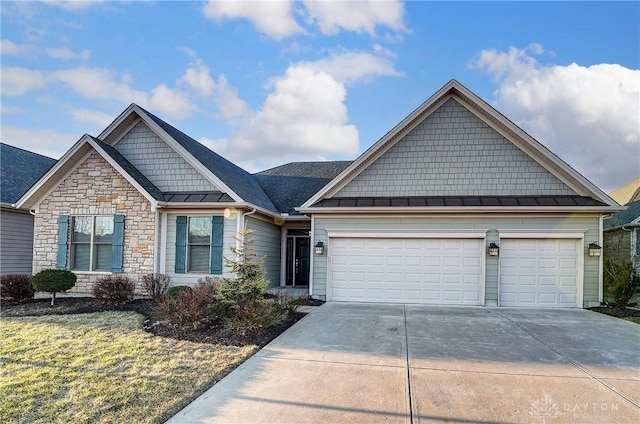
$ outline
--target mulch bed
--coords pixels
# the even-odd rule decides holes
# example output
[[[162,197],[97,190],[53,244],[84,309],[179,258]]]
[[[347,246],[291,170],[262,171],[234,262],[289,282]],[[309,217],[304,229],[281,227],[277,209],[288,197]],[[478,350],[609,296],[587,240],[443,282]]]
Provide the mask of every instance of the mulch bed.
[[[88,297],[63,297],[55,299],[55,306],[50,306],[50,299],[35,299],[22,302],[18,304],[2,301],[0,313],[1,317],[16,317],[89,313],[111,311],[132,311],[145,316],[144,330],[158,336],[203,343],[239,346],[253,344],[261,347],[267,344],[303,317],[305,313],[298,313],[290,314],[284,321],[277,325],[263,330],[259,332],[242,336],[230,332],[219,326],[195,330],[191,329],[177,328],[161,320],[155,309],[155,304],[152,300],[144,299],[138,299],[121,305],[103,305]],[[314,306],[318,306],[324,302],[309,299],[306,304]]]
[[[588,308],[592,311],[620,318],[635,317],[640,317],[640,309],[623,308],[619,308],[615,306],[601,306],[599,307]]]

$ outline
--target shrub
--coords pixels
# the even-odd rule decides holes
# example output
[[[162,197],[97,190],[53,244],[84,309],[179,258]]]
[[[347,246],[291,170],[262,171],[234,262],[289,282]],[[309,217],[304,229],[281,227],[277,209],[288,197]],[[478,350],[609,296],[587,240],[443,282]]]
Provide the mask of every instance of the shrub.
[[[264,298],[265,293],[268,282],[264,277],[265,274],[262,265],[266,257],[255,259],[255,252],[250,246],[255,240],[255,238],[246,238],[251,234],[252,230],[247,230],[239,233],[237,238],[240,242],[239,247],[231,247],[231,251],[235,254],[237,260],[232,260],[224,257],[225,264],[230,268],[236,278],[223,278],[219,280],[216,298],[219,308],[225,315],[230,316],[233,312],[234,307],[244,300],[252,301],[256,301]]]
[[[613,299],[617,306],[621,308],[626,308],[629,301],[640,285],[640,276],[634,270],[631,260],[616,260],[606,257],[604,265],[604,289],[606,294]]]
[[[182,328],[189,327],[195,329],[200,328],[214,322],[217,318],[217,309],[215,305],[214,296],[216,288],[213,282],[200,280],[197,285],[190,289],[184,289],[185,286],[176,286],[175,288],[182,287],[177,290],[175,295],[170,295],[168,290],[166,297],[165,295],[158,304],[158,307],[163,316],[172,324]]]
[[[274,302],[265,300],[255,300],[243,299],[238,303],[234,309],[233,315],[228,318],[226,322],[226,329],[242,336],[256,332],[260,330],[268,328],[281,322],[287,317],[287,311]]]
[[[305,301],[306,299],[302,297],[295,296],[287,292],[282,291],[276,292],[273,296],[273,302],[279,307],[284,310],[289,314],[295,313],[298,309]]]
[[[75,286],[77,279],[76,275],[71,271],[63,269],[46,269],[37,273],[32,279],[32,284],[35,290],[51,293],[52,295],[51,305],[54,306],[55,297],[56,293],[68,290]]]
[[[19,302],[25,299],[30,299],[34,297],[35,292],[33,288],[30,275],[26,274],[10,274],[0,277],[0,296],[11,300],[15,302]]]
[[[169,287],[171,282],[169,277],[163,274],[158,273],[156,274],[149,274],[142,277],[142,288],[153,300],[157,300],[166,293]]]
[[[176,297],[180,292],[185,291],[192,291],[191,287],[187,286],[179,285],[181,286],[175,286],[171,287],[166,291],[165,296],[166,297]]]
[[[95,298],[100,302],[106,304],[116,304],[125,303],[133,300],[135,287],[135,284],[132,280],[125,276],[110,275],[97,279],[93,285],[93,293]]]

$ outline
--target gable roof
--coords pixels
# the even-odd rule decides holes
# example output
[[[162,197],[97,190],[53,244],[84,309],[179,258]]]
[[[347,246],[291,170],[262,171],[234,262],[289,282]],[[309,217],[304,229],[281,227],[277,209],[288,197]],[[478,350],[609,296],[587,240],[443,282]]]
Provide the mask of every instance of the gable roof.
[[[324,162],[295,162],[272,168],[253,175],[257,180],[279,211],[292,215],[300,214],[294,209],[302,204],[337,175],[350,165],[352,161],[326,161]]]
[[[619,205],[593,184],[512,122],[457,81],[451,80],[380,139],[330,182],[302,205],[298,210],[305,212],[320,212],[317,203],[324,199],[328,199],[332,197],[379,158],[412,130],[452,97],[467,109],[508,140],[574,191],[580,197],[587,197],[592,198],[603,206],[595,206],[591,209],[621,210]],[[565,206],[558,206],[558,208],[572,208]]]
[[[640,176],[638,178],[623,186],[616,189],[609,194],[610,197],[620,204],[623,205],[640,200]]]
[[[39,154],[6,144],[0,142],[0,202],[4,204],[13,204],[48,170],[55,164],[56,160]]]
[[[32,187],[24,193],[16,203],[16,207],[31,209],[43,198],[54,189],[68,175],[75,170],[92,151],[96,152],[104,159],[121,175],[141,193],[153,206],[157,204],[158,198],[162,199],[162,193],[123,157],[114,149],[100,140],[85,133]]]
[[[274,213],[278,213],[278,210],[255,178],[251,174],[209,149],[205,146],[140,106],[132,104],[97,137],[110,145],[115,144],[119,139],[140,118],[179,154],[215,185],[221,187],[234,201],[245,202]]]
[[[603,220],[603,229],[606,230],[618,228],[630,224],[640,224],[640,200],[634,202],[628,203],[625,210],[617,212],[613,214],[609,217]]]

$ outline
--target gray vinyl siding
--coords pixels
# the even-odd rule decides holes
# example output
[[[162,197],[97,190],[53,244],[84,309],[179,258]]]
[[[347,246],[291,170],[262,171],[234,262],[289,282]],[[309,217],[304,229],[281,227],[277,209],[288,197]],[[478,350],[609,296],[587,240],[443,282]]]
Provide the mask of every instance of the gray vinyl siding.
[[[114,147],[160,190],[166,192],[174,192],[221,191],[195,169],[190,164],[159,137],[144,123],[140,120]]]
[[[456,101],[451,98],[419,124],[337,193],[336,197],[476,196],[573,195],[577,194],[525,153]]]
[[[252,245],[258,258],[265,255],[265,260],[263,264],[265,271],[267,280],[269,280],[269,287],[276,287],[280,285],[282,227],[257,219],[251,217],[247,217],[246,225],[248,229],[253,230],[252,236],[257,239]]]
[[[177,215],[196,216],[202,216],[223,215],[224,210],[210,212],[200,212],[196,213],[185,211],[186,212],[171,213],[164,215],[163,219],[167,219],[166,251],[165,264],[165,274],[170,277],[173,285],[185,285],[192,286],[197,284],[198,279],[210,274],[182,273],[174,273],[175,265],[176,220]],[[237,215],[233,214],[230,218],[225,218],[223,232],[223,256],[231,259],[233,256],[229,248],[236,245],[237,223]],[[231,276],[228,267],[224,266],[223,276]]]
[[[331,231],[344,232],[359,231],[383,232],[387,231],[411,232],[430,231],[434,232],[445,231],[486,230],[486,243],[493,241],[499,244],[499,234],[501,230],[536,231],[567,231],[584,232],[583,295],[583,304],[590,307],[599,303],[599,260],[588,256],[587,247],[589,243],[599,241],[599,215],[576,215],[568,214],[563,216],[499,216],[485,217],[476,215],[472,216],[446,217],[372,217],[360,216],[331,218],[319,216],[314,217],[314,241],[322,241],[328,246],[327,233]],[[487,256],[485,266],[485,305],[496,306],[498,299],[499,258]],[[314,255],[313,276],[313,295],[326,300],[327,260],[330,251],[323,256]]]
[[[17,274],[32,274],[33,253],[34,217],[27,212],[20,212],[3,209],[0,213],[0,275],[19,273]]]

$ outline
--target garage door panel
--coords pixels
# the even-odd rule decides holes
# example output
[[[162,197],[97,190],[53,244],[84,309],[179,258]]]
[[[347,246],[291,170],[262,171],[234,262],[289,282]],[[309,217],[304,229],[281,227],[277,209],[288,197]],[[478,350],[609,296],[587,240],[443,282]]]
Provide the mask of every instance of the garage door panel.
[[[519,240],[503,239],[501,243],[500,256],[500,306],[551,307],[577,307],[578,289],[578,269],[579,241],[574,239],[535,239]]]
[[[479,239],[462,240],[440,239],[356,239],[340,238],[330,240],[331,266],[329,289],[329,300],[338,301],[459,304],[478,305],[483,303],[481,298],[483,242]],[[363,267],[361,258],[365,258]]]

